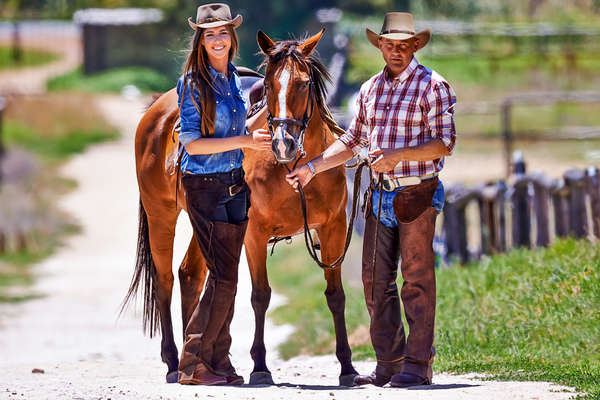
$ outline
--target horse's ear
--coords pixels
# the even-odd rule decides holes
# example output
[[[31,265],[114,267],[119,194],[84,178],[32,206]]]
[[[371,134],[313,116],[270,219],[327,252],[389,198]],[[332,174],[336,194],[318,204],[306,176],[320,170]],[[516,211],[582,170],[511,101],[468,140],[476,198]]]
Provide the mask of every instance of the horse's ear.
[[[304,41],[298,48],[304,56],[309,56],[313,51],[316,46],[320,40],[325,30],[324,27],[321,31]]]
[[[260,48],[262,52],[266,55],[268,55],[270,51],[273,47],[275,43],[272,39],[261,30],[260,29],[257,33],[257,41]]]

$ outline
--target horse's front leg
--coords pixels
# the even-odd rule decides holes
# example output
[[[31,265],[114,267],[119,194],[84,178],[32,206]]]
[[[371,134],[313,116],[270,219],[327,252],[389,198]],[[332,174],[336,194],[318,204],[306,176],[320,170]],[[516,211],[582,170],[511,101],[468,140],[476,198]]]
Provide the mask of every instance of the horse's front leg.
[[[351,350],[348,341],[347,331],[345,321],[345,296],[342,283],[341,272],[341,266],[323,271],[327,282],[327,287],[325,293],[328,305],[333,317],[336,336],[336,355],[341,364],[341,370],[339,381],[341,386],[354,386],[354,377],[358,374],[352,365],[351,356]],[[322,261],[327,264],[331,264],[342,254],[345,242],[346,224],[345,213],[341,213],[339,217],[334,221],[323,225],[317,231],[321,245],[321,249]]]
[[[260,229],[259,219],[250,217],[244,243],[248,263],[252,282],[252,290],[251,301],[255,316],[255,332],[253,344],[251,350],[251,356],[254,362],[254,368],[250,376],[250,384],[266,384],[270,385],[274,384],[271,373],[266,365],[266,350],[264,342],[264,329],[266,312],[269,305],[271,294],[271,289],[268,281],[266,265],[266,257],[267,253],[266,249],[269,237],[267,233]]]

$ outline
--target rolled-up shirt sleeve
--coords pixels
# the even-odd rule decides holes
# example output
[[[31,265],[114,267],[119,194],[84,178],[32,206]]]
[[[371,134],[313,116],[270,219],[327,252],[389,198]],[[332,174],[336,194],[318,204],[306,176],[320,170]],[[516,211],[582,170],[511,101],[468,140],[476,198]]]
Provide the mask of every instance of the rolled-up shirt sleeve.
[[[358,154],[361,149],[368,147],[368,136],[367,113],[366,107],[364,103],[364,84],[356,99],[356,105],[355,109],[358,110],[349,127],[345,133],[339,137],[339,140],[347,146],[354,154]]]
[[[180,111],[180,124],[181,126],[178,138],[180,143],[184,146],[202,137],[201,132],[201,116],[192,99],[193,93],[188,79],[182,76],[177,83],[178,103]],[[201,106],[198,103],[198,108]]]
[[[443,80],[439,81],[432,80],[429,92],[424,98],[424,108],[427,112],[427,116],[426,121],[430,130],[431,138],[440,138],[448,150],[449,154],[453,153],[456,139],[456,131],[454,117],[456,98],[454,91],[448,83]]]

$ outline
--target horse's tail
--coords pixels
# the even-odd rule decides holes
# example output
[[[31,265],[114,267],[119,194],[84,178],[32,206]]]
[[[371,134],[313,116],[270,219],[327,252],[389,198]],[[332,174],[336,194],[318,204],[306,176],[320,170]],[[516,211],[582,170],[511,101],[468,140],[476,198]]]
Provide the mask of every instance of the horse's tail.
[[[140,199],[138,233],[138,237],[135,270],[127,293],[121,307],[121,314],[130,302],[136,298],[138,290],[143,286],[143,327],[144,333],[149,332],[150,338],[157,332],[159,325],[159,319],[158,310],[156,306],[156,267],[153,260],[150,245],[148,220],[146,212]]]

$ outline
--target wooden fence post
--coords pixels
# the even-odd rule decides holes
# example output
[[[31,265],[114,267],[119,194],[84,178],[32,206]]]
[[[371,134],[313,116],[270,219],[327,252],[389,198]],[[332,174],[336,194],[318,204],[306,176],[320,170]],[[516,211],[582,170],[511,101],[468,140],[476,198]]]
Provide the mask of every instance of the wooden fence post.
[[[498,206],[498,198],[499,184],[489,184],[482,188],[478,200],[480,214],[481,234],[481,250],[482,254],[494,254],[499,252],[498,246],[499,240],[499,230],[498,218],[496,210]]]
[[[564,183],[564,180],[554,180],[551,190],[551,194],[554,212],[555,228],[555,233],[556,237],[563,238],[568,236],[569,228],[569,215],[567,198],[568,190]]]
[[[458,257],[463,264],[469,261],[469,255],[467,246],[466,225],[466,216],[465,212],[466,204],[462,199],[464,198],[466,191],[463,187],[452,187],[448,192],[444,208],[444,218],[443,229],[447,244],[447,253],[449,258],[453,255]]]
[[[549,204],[551,180],[543,174],[536,174],[533,181],[534,193],[534,210],[536,221],[536,226],[537,234],[536,245],[539,247],[545,247],[550,243],[549,210]]]
[[[504,180],[500,180],[498,183],[498,189],[496,202],[497,202],[498,217],[499,221],[498,220],[499,229],[497,247],[498,252],[503,252],[507,250],[506,239],[506,213],[505,204],[507,188],[506,184]]]
[[[504,143],[504,148],[505,168],[506,178],[510,177],[512,169],[511,163],[512,151],[512,144],[511,119],[511,109],[512,105],[511,101],[507,99],[501,105],[501,121],[502,131]]]
[[[598,168],[594,167],[589,167],[587,170],[587,192],[590,198],[591,207],[592,223],[592,228],[594,235],[596,239],[600,239],[600,180],[598,174],[599,173]]]
[[[3,114],[5,107],[6,103],[4,97],[0,95],[0,184],[2,184],[3,178],[3,170],[2,166],[5,153],[5,149],[3,139]]]
[[[513,240],[512,242],[514,247],[519,247],[523,246],[527,247],[531,247],[531,222],[529,204],[529,180],[524,176],[522,176],[517,178],[514,184],[514,190],[511,198],[512,204],[512,234]]]
[[[586,175],[584,171],[577,169],[571,169],[566,172],[564,176],[566,186],[569,188],[569,197],[569,231],[575,238],[582,238],[586,237],[588,233],[587,218],[587,213],[585,199],[585,191]]]

